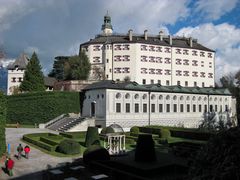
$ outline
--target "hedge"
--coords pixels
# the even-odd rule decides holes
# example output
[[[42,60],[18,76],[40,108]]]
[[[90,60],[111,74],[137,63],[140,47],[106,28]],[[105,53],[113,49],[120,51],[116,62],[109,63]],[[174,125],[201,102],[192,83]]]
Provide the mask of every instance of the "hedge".
[[[201,140],[206,141],[210,139],[210,137],[214,135],[213,133],[207,132],[190,131],[186,130],[176,130],[170,129],[170,132],[172,137],[176,137],[188,139],[197,140]]]
[[[80,112],[80,98],[78,92],[37,92],[33,93],[29,93],[7,96],[7,123],[11,124],[15,124],[17,121],[21,124],[34,124],[45,123],[54,118],[62,114],[71,113],[71,112],[78,113]]]
[[[73,139],[78,138],[85,138],[86,136],[86,132],[84,131],[82,132],[61,132],[58,134],[64,137]]]
[[[59,144],[59,143],[52,140],[44,137],[40,137],[40,141],[41,141],[50,145],[55,146]]]
[[[159,135],[161,133],[161,129],[158,127],[139,127],[139,131],[143,133],[155,134]]]
[[[79,143],[71,139],[64,139],[64,140],[60,142],[56,149],[56,151],[61,153],[71,155],[75,154],[79,154],[81,152],[81,148]]]
[[[87,132],[85,140],[85,146],[88,147],[95,144],[100,144],[100,140],[99,137],[98,128],[96,127],[91,127],[89,126],[87,130]]]
[[[35,145],[40,147],[46,150],[54,152],[52,151],[55,151],[56,147],[57,146],[53,146],[37,140],[32,139],[32,138],[27,135],[24,135],[23,137],[23,141],[24,140]]]
[[[6,145],[5,132],[6,116],[6,99],[2,92],[0,92],[0,156],[4,153],[6,152]]]

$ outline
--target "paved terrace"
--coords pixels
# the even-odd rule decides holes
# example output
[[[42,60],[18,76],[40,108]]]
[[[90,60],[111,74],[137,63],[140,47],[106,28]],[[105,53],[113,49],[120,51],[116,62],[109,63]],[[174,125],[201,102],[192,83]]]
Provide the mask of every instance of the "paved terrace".
[[[15,162],[15,166],[13,172],[14,176],[12,177],[11,178],[0,169],[0,179],[3,180],[13,179],[25,175],[37,172],[42,172],[40,171],[45,170],[49,167],[55,167],[61,165],[61,163],[70,162],[77,158],[60,158],[56,157],[46,154],[35,148],[30,146],[31,148],[29,159],[25,159],[23,156],[20,160],[18,160],[13,156],[18,153],[17,152],[17,147],[20,142],[24,148],[26,144],[22,142],[21,143],[21,139],[24,134],[34,133],[38,133],[47,132],[56,133],[56,132],[46,129],[24,128],[6,128],[6,138],[7,144],[10,143],[11,145],[11,156]],[[34,175],[36,176],[30,178],[36,180],[40,178],[39,173]],[[0,162],[1,163],[1,167],[5,166],[4,165],[4,161],[2,158]],[[25,177],[24,180],[28,180]]]

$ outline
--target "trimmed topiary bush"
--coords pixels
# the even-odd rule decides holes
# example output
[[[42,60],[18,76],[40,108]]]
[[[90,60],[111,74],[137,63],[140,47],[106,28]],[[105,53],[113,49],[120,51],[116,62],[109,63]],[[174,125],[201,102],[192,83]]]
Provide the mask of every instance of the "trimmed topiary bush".
[[[86,136],[85,141],[85,146],[88,147],[92,145],[100,145],[100,140],[99,136],[98,129],[97,127],[88,127]]]
[[[81,149],[80,144],[77,142],[73,140],[68,139],[64,139],[66,140],[61,141],[58,146],[56,150],[58,152],[71,155],[75,154],[79,154]]]
[[[130,133],[139,134],[139,127],[135,126],[133,126],[132,128],[131,126]]]
[[[84,151],[83,156],[83,162],[87,165],[88,165],[93,161],[103,161],[110,160],[110,156],[108,151],[104,148],[99,145],[93,145],[89,147]]]
[[[6,99],[3,93],[0,90],[0,158],[2,154],[6,152],[6,147],[5,132],[6,116]]]
[[[170,129],[167,129],[163,128],[162,130],[161,128],[160,137],[161,138],[165,138],[166,139],[170,137],[171,135],[170,131],[168,130]]]
[[[154,145],[154,142],[152,138],[152,135],[148,134],[139,134],[136,147],[135,154],[135,161],[140,162],[151,162],[156,161],[156,157]]]

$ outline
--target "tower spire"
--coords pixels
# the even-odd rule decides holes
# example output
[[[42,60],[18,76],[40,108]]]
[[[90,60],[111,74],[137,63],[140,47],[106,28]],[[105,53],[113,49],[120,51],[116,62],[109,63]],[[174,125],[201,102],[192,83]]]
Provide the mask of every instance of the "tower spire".
[[[113,29],[111,23],[111,18],[108,13],[108,10],[107,13],[104,17],[104,24],[102,26],[102,30],[104,35],[111,35],[113,31]]]

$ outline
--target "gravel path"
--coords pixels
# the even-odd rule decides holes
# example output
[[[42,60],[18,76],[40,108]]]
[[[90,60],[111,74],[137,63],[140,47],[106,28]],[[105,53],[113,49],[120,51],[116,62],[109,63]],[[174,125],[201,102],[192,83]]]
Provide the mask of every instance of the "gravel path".
[[[56,157],[46,154],[35,148],[30,146],[31,150],[29,159],[26,159],[23,157],[19,160],[14,157],[14,155],[17,154],[16,148],[20,142],[24,148],[26,144],[22,142],[21,143],[21,139],[24,134],[33,133],[48,132],[57,133],[50,130],[45,129],[25,128],[7,128],[6,131],[6,138],[7,144],[10,143],[11,145],[11,156],[15,162],[15,166],[13,172],[14,175],[13,178],[20,179],[20,177],[29,174],[33,173],[40,172],[43,170],[45,170],[49,167],[55,167],[61,165],[61,163],[71,162],[76,158],[60,158]],[[6,180],[11,178],[0,169],[0,180]],[[5,162],[1,162],[1,167],[3,167]],[[33,178],[33,176],[31,179],[37,180],[37,177]],[[25,177],[24,179],[29,179]]]

